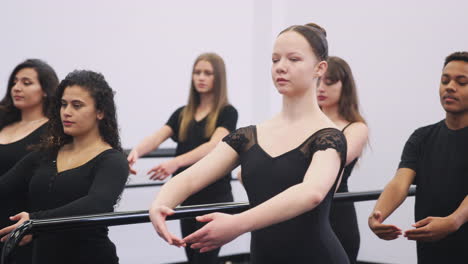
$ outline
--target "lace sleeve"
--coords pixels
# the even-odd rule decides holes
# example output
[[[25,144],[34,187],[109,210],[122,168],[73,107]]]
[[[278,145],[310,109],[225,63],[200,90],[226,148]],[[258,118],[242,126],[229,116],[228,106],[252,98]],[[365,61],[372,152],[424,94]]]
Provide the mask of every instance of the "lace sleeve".
[[[225,142],[236,151],[239,155],[252,145],[253,140],[252,135],[252,128],[250,127],[246,127],[238,129],[237,130],[231,133],[222,139],[223,142]]]
[[[327,128],[319,131],[316,134],[312,144],[310,144],[310,156],[312,157],[314,153],[321,150],[325,150],[331,148],[335,149],[339,153],[340,157],[342,166],[344,166],[346,162],[347,148],[347,144],[346,139],[343,133],[337,129],[331,128]]]

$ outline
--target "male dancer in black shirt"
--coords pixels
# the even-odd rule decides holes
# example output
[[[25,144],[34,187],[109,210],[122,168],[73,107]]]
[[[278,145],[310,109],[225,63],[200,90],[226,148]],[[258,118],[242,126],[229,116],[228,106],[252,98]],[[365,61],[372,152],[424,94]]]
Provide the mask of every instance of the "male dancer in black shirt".
[[[402,155],[400,164],[395,176],[386,186],[369,218],[369,226],[376,235],[382,239],[389,240],[395,239],[402,234],[408,239],[417,241],[418,263],[468,263],[468,203],[468,52],[457,52],[448,56],[445,61],[441,79],[439,92],[442,106],[446,112],[446,118],[438,123],[416,129],[406,143]],[[414,229],[403,231],[394,225],[381,223],[405,200],[409,188],[411,184],[417,185],[415,208],[415,220]]]

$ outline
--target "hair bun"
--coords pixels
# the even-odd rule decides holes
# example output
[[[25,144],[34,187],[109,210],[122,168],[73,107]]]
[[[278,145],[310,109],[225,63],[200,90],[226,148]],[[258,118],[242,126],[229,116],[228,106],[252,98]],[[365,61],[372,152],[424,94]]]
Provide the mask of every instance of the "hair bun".
[[[308,23],[304,25],[310,27],[311,27],[316,29],[323,33],[326,38],[327,35],[326,30],[317,24],[315,23]]]

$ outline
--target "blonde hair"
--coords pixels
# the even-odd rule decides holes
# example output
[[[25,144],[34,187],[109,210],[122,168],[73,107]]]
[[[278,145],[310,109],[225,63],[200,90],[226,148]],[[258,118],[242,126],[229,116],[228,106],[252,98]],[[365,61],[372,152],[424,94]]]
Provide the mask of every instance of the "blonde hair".
[[[193,79],[193,71],[197,63],[201,61],[207,61],[212,65],[214,77],[213,86],[213,90],[214,99],[212,111],[208,115],[204,134],[206,138],[209,138],[214,132],[219,115],[223,107],[229,104],[227,93],[227,85],[225,65],[223,59],[218,55],[214,53],[203,53],[197,57],[193,65],[191,83],[188,102],[181,112],[180,117],[180,127],[178,137],[181,142],[187,140],[189,126],[195,117],[196,110],[200,103],[200,95],[195,88],[195,85]]]

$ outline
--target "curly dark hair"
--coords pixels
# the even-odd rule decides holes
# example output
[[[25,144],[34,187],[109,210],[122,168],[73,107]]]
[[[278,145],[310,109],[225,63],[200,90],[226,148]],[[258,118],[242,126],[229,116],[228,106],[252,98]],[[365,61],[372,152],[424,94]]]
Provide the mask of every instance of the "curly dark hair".
[[[28,59],[15,67],[9,77],[6,92],[4,97],[0,102],[0,130],[6,126],[18,121],[21,120],[21,110],[15,107],[11,95],[11,91],[15,83],[16,74],[23,69],[28,68],[34,69],[36,71],[42,90],[46,95],[43,102],[43,114],[50,119],[50,108],[56,90],[59,83],[59,80],[55,71],[49,64],[39,59]]]
[[[75,70],[67,75],[59,84],[52,109],[52,115],[48,127],[48,132],[45,138],[42,142],[39,148],[50,153],[55,153],[63,146],[72,141],[72,136],[65,134],[63,128],[60,115],[61,101],[64,91],[67,87],[74,86],[79,86],[88,91],[91,96],[94,100],[96,109],[104,114],[103,119],[98,121],[99,131],[101,138],[113,148],[122,152],[118,126],[116,108],[114,100],[114,93],[102,74],[87,70]]]

